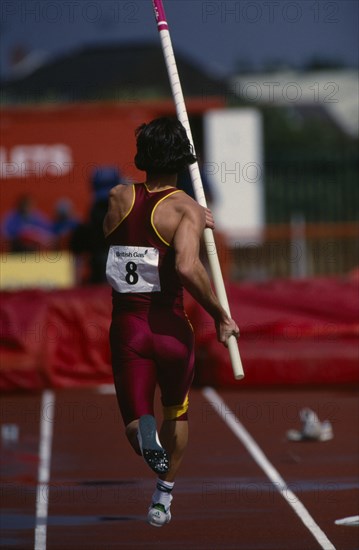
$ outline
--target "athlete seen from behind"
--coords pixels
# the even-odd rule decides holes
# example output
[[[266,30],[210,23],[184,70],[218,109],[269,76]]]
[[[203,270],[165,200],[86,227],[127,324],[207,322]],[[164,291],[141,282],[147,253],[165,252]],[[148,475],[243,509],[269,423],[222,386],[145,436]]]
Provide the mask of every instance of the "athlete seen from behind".
[[[183,287],[187,290],[212,317],[216,327],[218,340],[225,345],[231,335],[239,336],[238,326],[225,312],[214,293],[207,273],[199,258],[200,241],[205,227],[215,228],[211,211],[198,205],[192,198],[176,188],[177,174],[196,160],[184,128],[177,119],[160,118],[141,126],[136,130],[137,148],[135,163],[137,168],[146,172],[146,182],[129,185],[118,185],[110,191],[108,211],[104,221],[104,230],[109,249],[106,271],[108,280],[113,289],[113,307],[110,340],[115,388],[128,439],[136,453],[141,454],[158,477],[148,514],[148,523],[160,527],[171,520],[170,507],[174,482],[188,441],[188,396],[194,373],[194,333],[183,309]],[[160,389],[163,408],[163,422],[158,436],[154,414],[154,396],[157,383]]]

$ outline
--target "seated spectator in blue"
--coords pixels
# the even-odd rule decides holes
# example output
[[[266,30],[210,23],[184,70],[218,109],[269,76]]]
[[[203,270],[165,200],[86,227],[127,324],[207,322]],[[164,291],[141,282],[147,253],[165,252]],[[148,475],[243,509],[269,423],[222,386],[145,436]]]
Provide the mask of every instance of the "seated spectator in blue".
[[[2,229],[3,236],[6,240],[10,251],[13,252],[33,251],[47,249],[51,249],[53,242],[52,225],[45,215],[35,208],[34,200],[29,194],[24,194],[19,197],[15,206],[14,210],[7,214],[3,222]]]
[[[79,221],[73,211],[73,204],[71,200],[66,198],[62,198],[55,204],[55,214],[52,229],[55,240],[55,245],[57,249],[65,249],[69,248],[69,244],[74,231],[79,224]]]
[[[107,247],[103,232],[103,221],[108,209],[108,197],[110,189],[122,182],[120,171],[116,167],[108,166],[96,168],[92,174],[90,182],[93,199],[86,223],[80,225],[75,229],[71,243],[71,249],[74,254],[80,255],[85,253],[89,255],[89,260],[90,274],[87,282],[91,284],[98,284],[106,282],[106,275]]]
[[[94,171],[92,178],[93,201],[89,216],[90,241],[91,249],[90,251],[91,255],[90,266],[91,264],[91,274],[90,283],[95,284],[106,282],[106,276],[107,246],[105,242],[103,231],[103,221],[108,209],[108,199],[109,191],[115,186],[121,183],[121,175],[117,167],[103,166]]]

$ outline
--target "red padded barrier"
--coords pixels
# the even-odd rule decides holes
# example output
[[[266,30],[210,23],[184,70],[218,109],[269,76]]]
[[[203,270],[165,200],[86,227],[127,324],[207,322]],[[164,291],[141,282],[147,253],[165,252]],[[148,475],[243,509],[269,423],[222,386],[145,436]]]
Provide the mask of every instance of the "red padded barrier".
[[[259,284],[227,284],[227,291],[232,313],[242,330],[239,345],[245,372],[245,380],[234,381],[228,354],[221,344],[217,343],[212,319],[190,297],[186,295],[186,309],[196,332],[196,373],[195,384],[216,386],[286,384],[329,384],[359,382],[359,369],[358,280],[342,279],[319,279],[299,281],[278,280]],[[53,291],[27,290],[16,292],[2,292],[0,296],[1,351],[0,390],[31,389],[92,385],[112,382],[108,336],[111,313],[111,292],[107,285],[66,290]]]
[[[228,354],[224,353],[223,348],[216,340],[210,317],[198,308],[195,322],[197,330],[197,367],[196,382],[201,385],[231,386],[240,385],[349,383],[359,381],[359,331],[358,282],[354,280],[329,278],[308,280],[277,280],[260,284],[228,285],[227,290],[232,316],[240,326],[241,332],[239,346],[246,377],[241,381],[234,380]]]
[[[2,390],[17,389],[39,389],[45,387],[63,387],[88,385],[112,382],[108,341],[108,333],[111,311],[111,290],[107,287],[100,286],[68,290],[47,292],[39,291],[5,292],[1,293],[1,371],[0,386]]]

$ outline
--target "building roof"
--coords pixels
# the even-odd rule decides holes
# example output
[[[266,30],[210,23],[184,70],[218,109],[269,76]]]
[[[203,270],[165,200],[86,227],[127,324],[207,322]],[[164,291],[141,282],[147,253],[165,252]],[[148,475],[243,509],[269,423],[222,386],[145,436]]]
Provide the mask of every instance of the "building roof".
[[[105,99],[139,99],[157,97],[168,97],[172,94],[161,46],[151,43],[136,44],[132,45],[112,45],[82,48],[48,63],[43,64],[24,76],[11,79],[3,83],[0,89],[3,100],[11,102],[42,101],[52,99],[67,101],[100,100]],[[203,70],[181,55],[175,54],[184,94],[191,97],[221,95],[225,94],[226,83],[207,75]]]
[[[347,134],[355,138],[359,136],[359,106],[358,102],[359,88],[358,70],[352,69],[342,69],[333,70],[289,71],[279,71],[268,73],[240,74],[232,77],[230,83],[231,93],[245,101],[247,101],[256,106],[270,105],[297,108],[303,111],[303,107],[307,107],[307,114],[314,111],[324,110],[339,127]]]

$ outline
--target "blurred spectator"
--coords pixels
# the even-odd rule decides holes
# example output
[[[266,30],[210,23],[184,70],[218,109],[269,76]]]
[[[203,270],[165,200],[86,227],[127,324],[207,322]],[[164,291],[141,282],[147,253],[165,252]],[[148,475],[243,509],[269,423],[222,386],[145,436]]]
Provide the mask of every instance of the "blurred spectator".
[[[89,257],[90,273],[88,277],[89,284],[99,284],[106,281],[106,275],[107,247],[103,233],[103,221],[107,211],[108,205],[108,195],[111,188],[121,183],[121,176],[119,170],[115,167],[104,167],[97,168],[93,173],[91,179],[91,187],[93,194],[93,199],[89,214],[87,223],[79,226],[75,229],[71,243],[71,249],[75,254],[88,253]]]
[[[55,213],[52,228],[55,241],[55,245],[57,249],[69,249],[72,234],[79,224],[79,221],[74,213],[72,201],[66,198],[62,198],[55,204]]]
[[[36,209],[34,199],[28,194],[19,196],[14,209],[5,216],[2,227],[2,233],[4,238],[7,242],[9,250],[12,252],[36,251],[51,248],[53,244],[53,236],[51,223],[43,213]]]
[[[103,221],[108,209],[108,196],[110,189],[120,183],[120,173],[115,167],[103,167],[96,170],[93,175],[92,182],[92,187],[94,195],[93,203],[89,215],[89,226],[91,238],[90,245],[90,255],[91,277],[90,282],[95,284],[105,282],[106,278],[107,247],[103,232]]]
[[[187,169],[179,174],[177,184],[177,188],[182,190],[186,192],[190,196],[195,200],[195,196],[191,176],[190,171],[191,170]],[[200,166],[200,173],[204,192],[206,200],[209,208],[214,199],[213,194],[212,187],[203,169]]]

